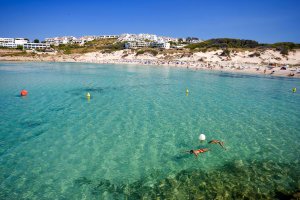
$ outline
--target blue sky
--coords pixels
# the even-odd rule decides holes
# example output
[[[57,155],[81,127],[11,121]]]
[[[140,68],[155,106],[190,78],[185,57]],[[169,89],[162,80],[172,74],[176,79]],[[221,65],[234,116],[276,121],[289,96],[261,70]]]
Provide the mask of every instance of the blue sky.
[[[89,35],[114,34],[129,33],[151,33],[159,35],[178,37],[194,36],[203,39],[223,37],[247,39],[252,39],[261,42],[270,43],[282,41],[288,41],[300,43],[300,0],[294,0],[223,0],[124,0],[111,0],[107,1],[97,0],[86,0],[84,1],[74,0],[0,0],[0,37],[26,37],[32,39],[37,38],[41,40],[47,37],[70,35],[76,36]]]

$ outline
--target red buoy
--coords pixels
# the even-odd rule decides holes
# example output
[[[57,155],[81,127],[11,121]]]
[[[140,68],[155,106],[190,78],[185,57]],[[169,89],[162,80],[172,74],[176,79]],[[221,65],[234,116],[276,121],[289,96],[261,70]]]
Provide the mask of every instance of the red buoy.
[[[25,90],[22,90],[20,94],[22,95],[20,96],[25,96],[29,93]]]

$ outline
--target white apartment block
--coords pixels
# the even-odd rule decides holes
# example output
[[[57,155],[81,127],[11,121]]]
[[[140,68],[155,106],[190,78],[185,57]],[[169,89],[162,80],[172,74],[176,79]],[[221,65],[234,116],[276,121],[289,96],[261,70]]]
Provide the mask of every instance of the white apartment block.
[[[158,37],[158,41],[167,42],[178,42],[178,38],[175,38],[162,36],[160,37]]]
[[[14,38],[0,38],[0,43],[14,43]]]
[[[129,42],[125,43],[125,48],[128,49],[142,48],[149,47],[160,48],[169,49],[170,47],[170,43],[162,42],[148,42],[140,41],[137,41],[133,42]]]
[[[99,35],[101,36],[96,36],[96,39],[116,39],[120,36],[116,35]]]
[[[0,47],[12,48],[16,48],[19,46],[17,44],[13,43],[0,43]]]
[[[62,44],[65,44],[72,43],[73,40],[76,40],[76,37],[70,36],[66,36],[61,38],[63,39],[61,40],[60,40]]]
[[[152,42],[151,45],[151,47],[157,48],[170,49],[170,43],[166,42]]]
[[[24,38],[15,38],[14,41],[14,43],[18,45],[22,45],[29,42],[29,40]]]
[[[143,40],[157,41],[157,37],[156,35],[146,34],[123,34],[117,39],[120,41],[145,41]]]
[[[76,40],[76,37],[70,36],[65,36],[61,37],[47,38],[45,38],[46,43],[57,46],[61,44],[66,44],[73,43],[74,40]]]
[[[85,42],[85,41],[80,39],[76,39],[72,41],[72,43],[77,44],[83,45]]]
[[[129,42],[125,43],[125,48],[128,49],[141,48],[148,47],[150,46],[150,42],[138,41],[134,42]]]
[[[120,35],[121,36],[117,39],[120,41],[136,41],[137,39],[134,34],[124,34]]]
[[[200,39],[196,40],[198,39],[195,39],[187,41],[192,44],[203,42],[203,40],[198,40]]]
[[[92,41],[96,39],[96,36],[83,36],[78,39],[84,42]],[[76,39],[75,38],[75,40],[76,40]]]
[[[54,44],[55,40],[54,38],[45,38],[45,42],[50,44]]]
[[[42,43],[29,43],[29,40],[24,38],[0,38],[0,47],[12,48],[16,48],[20,46],[24,48],[22,49],[39,49],[50,48],[50,44]]]
[[[79,38],[78,38],[71,36],[58,37],[50,38],[45,38],[46,43],[58,46],[60,44],[84,44],[86,42],[92,41],[96,39],[106,39],[117,38],[120,36],[116,35],[101,35],[99,36],[83,36]]]
[[[177,38],[173,38],[169,37],[159,36],[151,34],[123,34],[117,39],[120,41],[132,42],[137,41],[148,41],[162,43],[173,42],[177,42],[178,40]]]
[[[137,37],[142,40],[144,40],[157,41],[158,37],[156,35],[152,34],[138,34]]]
[[[50,44],[44,43],[25,43],[23,46],[24,49],[41,49],[50,48]]]
[[[19,46],[23,46],[23,44],[28,42],[28,39],[22,38],[0,38],[0,47],[13,48],[17,48]]]

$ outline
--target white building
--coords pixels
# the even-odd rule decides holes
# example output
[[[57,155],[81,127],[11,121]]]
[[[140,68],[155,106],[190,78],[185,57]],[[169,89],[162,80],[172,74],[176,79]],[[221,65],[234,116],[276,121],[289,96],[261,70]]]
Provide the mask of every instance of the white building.
[[[178,42],[178,38],[175,38],[162,36],[160,37],[158,37],[158,42]]]
[[[12,48],[16,48],[19,46],[17,44],[13,43],[0,43],[0,47]]]
[[[141,41],[147,41],[161,43],[174,42],[178,42],[178,38],[174,38],[162,36],[158,36],[153,34],[123,34],[117,39],[120,41],[132,42]]]
[[[166,42],[152,42],[151,45],[151,47],[157,48],[170,49],[170,43]]]
[[[79,44],[83,45],[86,42],[92,41],[96,39],[106,39],[117,38],[120,36],[116,35],[101,35],[99,36],[83,36],[79,38],[78,38],[71,36],[56,37],[52,38],[45,38],[46,43],[58,46],[58,45],[63,44]]]
[[[125,43],[125,48],[128,49],[141,48],[148,47],[150,46],[150,42],[138,41],[134,42],[129,42]]]
[[[129,42],[125,43],[125,48],[128,49],[142,48],[149,47],[160,48],[169,49],[170,47],[170,43],[160,42],[150,42],[140,41],[137,41],[133,42]]]
[[[96,39],[113,39],[111,38],[116,39],[120,36],[116,35],[99,35],[101,36],[96,36]]]
[[[117,39],[120,41],[134,41],[138,39],[136,39],[134,34],[130,34],[126,33],[126,34],[119,35],[121,36]]]
[[[203,40],[199,40],[198,38],[186,38],[186,42],[191,44],[203,42]]]
[[[0,45],[1,47],[12,48],[17,48],[18,46],[22,46],[23,48],[23,44],[28,42],[28,39],[22,38],[0,38]]]
[[[87,42],[92,41],[96,39],[96,36],[83,36],[78,39],[84,42]],[[77,40],[75,39],[77,38],[73,39],[73,41]]]
[[[60,40],[62,44],[66,44],[74,42],[72,41],[77,39],[75,38],[77,37],[69,36],[65,36],[61,38],[63,39],[61,40]]]
[[[0,38],[0,43],[14,43],[14,38]]]
[[[54,44],[55,40],[54,38],[45,38],[45,42],[49,44]]]
[[[14,41],[14,43],[18,45],[22,45],[29,42],[29,40],[24,38],[15,38]]]
[[[25,43],[24,45],[23,43],[23,48],[26,49],[41,49],[50,48],[50,44],[44,43]]]
[[[158,39],[159,38],[155,35],[151,34],[130,34],[126,33],[128,34],[123,34],[117,39],[120,41],[143,41],[147,40],[152,41],[157,41]]]
[[[203,42],[203,40],[201,40],[197,39],[199,40],[195,39],[194,40],[190,40],[189,43],[191,43],[191,44]]]
[[[50,44],[42,43],[29,43],[29,40],[24,38],[0,38],[0,46],[3,47],[12,48],[16,48],[20,46],[21,47],[24,49],[39,49],[50,48]]]
[[[156,35],[152,34],[138,34],[137,37],[138,39],[143,40],[157,41],[157,37],[158,38]]]
[[[78,44],[83,45],[85,42],[86,41],[79,38],[76,39],[72,41],[74,44]]]
[[[76,37],[70,36],[65,36],[61,37],[47,38],[45,38],[46,43],[57,46],[61,44],[69,44],[73,43],[74,40],[77,40]]]

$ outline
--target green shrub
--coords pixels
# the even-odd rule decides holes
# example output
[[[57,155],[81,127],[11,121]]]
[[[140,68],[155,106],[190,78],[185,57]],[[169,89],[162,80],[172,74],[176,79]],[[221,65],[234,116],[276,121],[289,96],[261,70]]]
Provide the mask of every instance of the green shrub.
[[[23,46],[19,45],[17,47],[18,50],[23,50]]]
[[[150,53],[151,55],[156,56],[158,53],[158,51],[153,49],[147,49],[143,50],[138,50],[136,54],[136,56],[141,55],[145,53]]]
[[[288,48],[284,48],[286,47],[282,48],[280,51],[280,55],[281,54],[285,56],[289,54],[289,52]]]
[[[104,53],[110,53],[114,52],[110,49],[105,49],[100,52]]]
[[[209,48],[213,47],[222,48],[254,48],[259,46],[259,44],[257,41],[251,40],[232,39],[228,38],[220,38],[216,39],[213,39],[207,40],[203,42],[187,45],[186,48],[192,49],[201,48]]]
[[[255,53],[249,55],[249,57],[259,57],[260,55],[260,53],[259,52],[255,52]]]
[[[259,47],[264,48],[274,48],[280,51],[282,51],[286,52],[287,51],[282,49],[286,49],[288,50],[288,51],[296,48],[300,48],[300,44],[298,44],[290,42],[281,42],[272,44],[260,43],[256,42],[258,41],[250,40],[237,39],[225,38],[218,38],[216,39],[212,39],[208,40],[198,43],[187,45],[186,48],[193,50],[200,50],[204,48],[216,48],[220,49],[229,48],[255,48]]]
[[[222,56],[230,57],[230,51],[228,49],[224,49],[222,53],[219,55]]]
[[[272,47],[278,49],[278,50],[282,50],[284,48],[290,50],[291,50],[297,47],[297,44],[290,42],[281,42],[279,43],[275,43],[271,45]]]
[[[104,47],[113,51],[122,50],[125,48],[125,43],[123,42],[117,42],[106,46]]]

